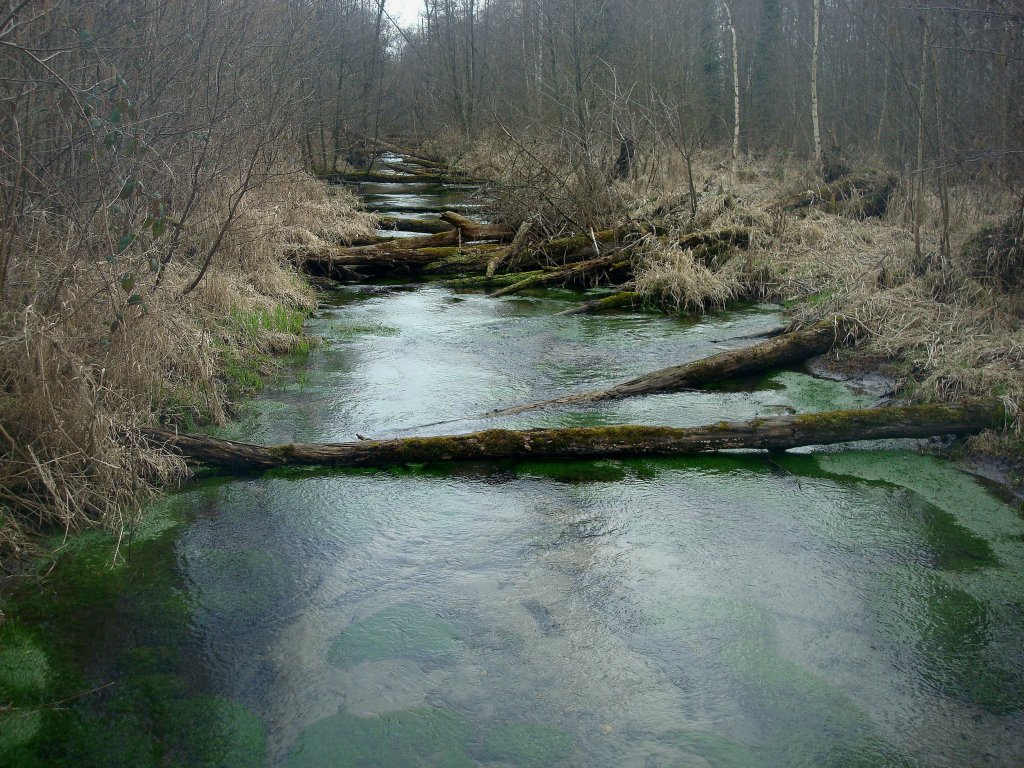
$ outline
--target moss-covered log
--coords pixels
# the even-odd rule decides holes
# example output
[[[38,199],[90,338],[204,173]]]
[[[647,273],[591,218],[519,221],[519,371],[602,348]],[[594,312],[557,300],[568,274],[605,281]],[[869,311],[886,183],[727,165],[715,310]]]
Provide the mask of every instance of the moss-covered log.
[[[848,175],[830,183],[818,185],[793,196],[779,200],[769,206],[769,209],[796,210],[812,207],[817,207],[829,212],[861,218],[885,214],[889,199],[897,184],[896,176],[877,171],[867,171]]]
[[[437,168],[446,169],[450,166],[443,158],[423,152],[422,150],[409,148],[382,138],[359,132],[351,131],[352,134],[359,137],[374,147],[388,151],[401,156],[419,165]]]
[[[640,456],[670,456],[719,451],[725,449],[780,449],[863,440],[970,434],[1001,425],[1003,418],[1001,405],[992,402],[945,405],[922,405],[839,411],[759,419],[743,422],[725,422],[690,428],[631,426],[520,430],[492,430],[452,436],[420,437],[327,444],[296,444],[264,446],[155,429],[143,432],[149,440],[185,458],[191,464],[238,470],[256,470],[292,466],[379,467],[441,461],[482,461],[523,458],[606,458]]]
[[[543,285],[562,284],[599,273],[631,267],[631,262],[628,256],[623,253],[621,249],[617,249],[612,253],[593,259],[572,264],[563,269],[545,271],[493,292],[491,297],[500,297]]]
[[[504,246],[494,243],[483,243],[452,248],[434,248],[422,249],[421,254],[433,254],[434,258],[427,262],[422,269],[423,275],[467,275],[482,274],[486,269],[487,264]]]
[[[440,218],[460,231],[464,240],[495,240],[504,241],[511,240],[514,234],[512,230],[507,227],[500,225],[484,224],[471,219],[454,211],[445,211]]]
[[[583,260],[598,254],[593,245],[596,240],[599,248],[603,246],[615,247],[623,243],[627,237],[637,231],[635,227],[621,227],[617,228],[595,231],[592,236],[590,232],[563,237],[544,240],[534,244],[529,248],[523,258],[523,266],[534,264],[538,266],[560,265]]]
[[[532,271],[498,274],[490,276],[484,275],[478,275],[448,280],[444,284],[453,289],[492,289],[510,285],[531,277],[544,274],[545,270],[534,270]]]
[[[644,296],[636,291],[620,291],[607,296],[589,301],[555,314],[562,315],[571,315],[602,311],[603,310],[637,305],[642,303]]]
[[[655,371],[603,390],[590,391],[501,409],[485,414],[492,416],[519,413],[554,405],[582,403],[698,388],[706,384],[775,369],[801,362],[826,351],[846,339],[845,322],[838,317],[815,324],[808,328],[783,334],[746,348],[724,352],[692,362]]]
[[[289,254],[305,271],[334,277],[339,268],[356,267],[379,273],[400,269],[407,270],[419,267],[451,254],[438,251],[443,248],[453,248],[456,252],[460,237],[458,231],[452,230],[446,232],[418,237],[388,239],[371,245],[350,247],[296,248]]]

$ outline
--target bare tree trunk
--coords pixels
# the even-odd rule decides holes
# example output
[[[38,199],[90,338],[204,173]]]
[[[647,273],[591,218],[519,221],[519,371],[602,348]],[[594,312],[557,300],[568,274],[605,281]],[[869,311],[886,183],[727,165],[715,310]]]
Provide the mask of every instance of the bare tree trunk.
[[[811,78],[811,113],[813,130],[814,152],[815,160],[820,169],[823,160],[822,153],[821,140],[819,122],[818,91],[818,75],[820,32],[820,6],[821,0],[814,0],[813,17],[814,21]]]
[[[722,0],[722,4],[726,12],[732,43],[732,60],[733,80],[734,112],[733,138],[731,156],[731,173],[732,181],[735,182],[737,176],[740,132],[740,85],[738,63],[738,54],[737,35],[729,3]]]
[[[915,257],[920,265],[922,258],[921,227],[923,223],[925,203],[924,197],[925,191],[925,182],[924,161],[926,88],[929,35],[929,24],[926,16],[922,16],[921,60],[918,86],[919,90],[917,106],[918,116],[917,157],[917,168],[914,201],[913,231],[915,252]]]

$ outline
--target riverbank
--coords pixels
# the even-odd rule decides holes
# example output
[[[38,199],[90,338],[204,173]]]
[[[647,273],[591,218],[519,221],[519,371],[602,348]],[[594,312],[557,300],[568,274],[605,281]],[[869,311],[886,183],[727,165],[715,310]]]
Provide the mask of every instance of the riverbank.
[[[329,190],[303,172],[284,173],[250,193],[228,221],[217,206],[181,235],[178,258],[166,261],[149,259],[143,236],[125,242],[123,255],[84,267],[82,252],[43,247],[60,241],[62,220],[42,217],[20,234],[7,285],[19,285],[20,308],[0,316],[0,367],[4,372],[0,414],[5,451],[0,460],[0,558],[6,568],[29,552],[33,535],[58,529],[66,534],[98,525],[124,534],[144,502],[186,472],[180,461],[137,437],[137,427],[157,423],[187,427],[223,423],[231,417],[233,403],[250,396],[275,366],[274,356],[307,350],[314,341],[303,334],[302,321],[317,305],[315,293],[285,256],[290,245],[317,246],[373,236],[374,218],[361,210],[346,190]],[[190,290],[205,253],[212,254],[200,281]]]

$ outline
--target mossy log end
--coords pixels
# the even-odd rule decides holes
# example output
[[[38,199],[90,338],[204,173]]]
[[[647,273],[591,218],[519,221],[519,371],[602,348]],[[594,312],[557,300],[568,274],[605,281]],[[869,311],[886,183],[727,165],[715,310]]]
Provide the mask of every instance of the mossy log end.
[[[819,207],[829,212],[862,218],[883,215],[887,208],[890,196],[899,182],[895,176],[878,171],[866,171],[848,175],[830,183],[819,185],[791,197],[776,201],[768,209],[797,210],[810,207]]]
[[[157,429],[142,432],[150,441],[184,457],[188,463],[234,470],[261,470],[292,466],[376,467],[444,461],[483,461],[523,458],[608,458],[638,456],[674,456],[730,449],[782,449],[862,440],[971,434],[1002,424],[1002,407],[993,401],[947,405],[916,405],[795,415],[685,428],[630,426],[520,430],[498,429],[460,435],[361,441],[350,443],[263,446]]]
[[[575,307],[556,313],[558,315],[571,315],[602,311],[608,309],[638,305],[643,302],[643,295],[634,291],[621,291],[607,296],[589,301]]]
[[[847,322],[842,318],[837,317],[815,324],[805,329],[783,334],[742,349],[724,352],[692,362],[655,371],[603,390],[590,391],[496,410],[484,415],[493,416],[520,413],[552,405],[583,403],[699,388],[706,384],[779,368],[801,362],[831,349],[834,345],[845,342]]]

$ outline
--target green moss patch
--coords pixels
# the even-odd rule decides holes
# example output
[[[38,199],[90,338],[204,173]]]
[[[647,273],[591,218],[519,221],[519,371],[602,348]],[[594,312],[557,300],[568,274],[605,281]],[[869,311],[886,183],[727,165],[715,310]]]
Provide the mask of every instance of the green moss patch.
[[[482,749],[482,757],[489,761],[500,761],[524,768],[542,768],[555,765],[573,753],[575,746],[572,738],[564,732],[553,728],[525,723],[514,723],[496,727],[485,738]]]
[[[333,642],[328,653],[328,660],[340,666],[351,666],[362,662],[398,657],[421,658],[437,660],[452,660],[461,648],[459,634],[455,626],[422,607],[410,605],[397,605],[386,608],[367,618],[351,623]]]
[[[472,739],[472,727],[456,713],[439,709],[418,709],[395,712],[373,717],[363,718],[343,713],[321,720],[303,731],[292,750],[288,762],[289,768],[398,768],[470,768],[476,763],[466,754]]]

